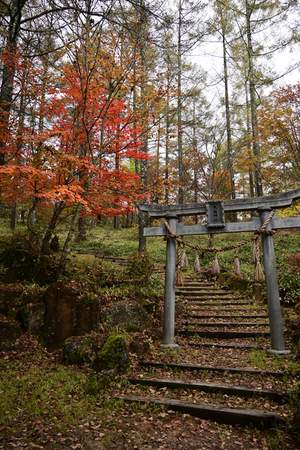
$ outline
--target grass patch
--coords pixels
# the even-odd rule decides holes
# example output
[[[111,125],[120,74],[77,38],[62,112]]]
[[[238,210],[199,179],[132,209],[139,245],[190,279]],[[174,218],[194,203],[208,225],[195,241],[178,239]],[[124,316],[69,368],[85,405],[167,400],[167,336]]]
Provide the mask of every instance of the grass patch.
[[[274,357],[273,355],[269,355],[265,350],[253,349],[249,352],[248,361],[252,368],[257,368],[263,370],[284,371],[288,372],[292,374],[296,374],[299,370],[299,364],[295,363],[295,361],[288,356],[280,356]]]
[[[2,418],[2,425],[9,426],[15,422],[18,427],[24,427],[28,423],[37,421],[48,422],[48,421],[55,422],[59,420],[62,428],[72,425],[76,426],[83,417],[87,417],[96,400],[86,396],[84,391],[85,377],[84,373],[77,371],[72,368],[59,365],[54,363],[50,365],[48,359],[41,353],[32,358],[13,362],[1,361],[0,367],[1,373],[0,390],[1,394],[0,399],[0,415]]]

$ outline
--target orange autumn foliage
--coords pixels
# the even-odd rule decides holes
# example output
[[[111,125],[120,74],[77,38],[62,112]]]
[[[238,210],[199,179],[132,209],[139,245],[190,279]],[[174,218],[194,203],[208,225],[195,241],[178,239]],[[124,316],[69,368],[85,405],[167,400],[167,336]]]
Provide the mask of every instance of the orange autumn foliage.
[[[300,82],[298,84],[281,88],[271,93],[269,97],[262,104],[258,111],[258,135],[263,151],[264,163],[263,173],[264,179],[270,193],[275,193],[286,190],[298,188],[300,178]]]
[[[0,182],[1,200],[11,203],[38,200],[39,205],[50,206],[58,202],[64,202],[66,208],[79,203],[84,207],[84,211],[96,215],[104,216],[124,213],[133,208],[133,203],[142,196],[139,187],[139,177],[127,170],[125,163],[129,158],[140,159],[148,156],[138,150],[141,145],[140,130],[129,107],[126,95],[119,95],[119,89],[111,93],[107,80],[103,75],[103,70],[108,71],[111,62],[107,54],[102,53],[98,60],[92,59],[93,54],[87,55],[84,61],[78,51],[73,63],[66,63],[55,70],[49,70],[46,82],[43,76],[43,67],[37,64],[34,68],[30,62],[20,58],[15,83],[15,91],[20,91],[27,104],[27,116],[20,127],[20,114],[11,114],[8,125],[6,143],[6,164],[0,168]],[[38,128],[29,121],[30,109],[34,109],[34,119],[44,125]],[[117,74],[110,71],[108,76],[117,78]],[[117,157],[119,162],[118,169],[114,165]],[[26,84],[21,83],[26,77]]]

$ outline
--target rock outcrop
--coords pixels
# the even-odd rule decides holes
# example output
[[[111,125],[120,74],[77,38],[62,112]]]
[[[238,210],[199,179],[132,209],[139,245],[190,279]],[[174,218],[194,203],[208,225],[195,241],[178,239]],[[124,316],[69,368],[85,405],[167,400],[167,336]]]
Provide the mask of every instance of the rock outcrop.
[[[50,286],[45,293],[45,302],[46,310],[45,321],[40,333],[40,342],[50,351],[60,348],[68,337],[75,336],[81,336],[87,334],[96,329],[101,315],[101,306],[100,301],[96,298],[86,300],[81,298],[78,291],[71,285],[61,282],[57,282]]]

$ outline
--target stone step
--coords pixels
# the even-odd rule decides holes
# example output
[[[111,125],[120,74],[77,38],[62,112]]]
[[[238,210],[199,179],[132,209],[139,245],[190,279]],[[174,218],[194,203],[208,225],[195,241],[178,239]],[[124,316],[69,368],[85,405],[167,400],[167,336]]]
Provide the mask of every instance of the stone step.
[[[280,371],[281,372],[266,370],[261,370],[250,368],[223,367],[215,366],[203,366],[188,364],[180,364],[168,363],[149,361],[139,361],[139,365],[143,367],[165,368],[178,369],[184,371],[202,371],[225,372],[239,374],[262,375],[267,376],[282,377],[286,375],[286,372]],[[197,345],[196,343],[192,345]]]
[[[134,396],[122,396],[121,398],[127,403],[137,402],[145,404],[152,404],[161,405],[173,411],[178,411],[207,420],[225,424],[246,426],[250,426],[250,425],[261,428],[272,429],[276,428],[278,424],[284,422],[282,418],[278,415],[270,412],[257,410],[253,409],[233,408],[224,407],[223,405],[213,405],[202,403],[195,403],[170,399],[164,399],[152,397]]]
[[[192,302],[193,304],[192,306],[199,304],[199,305],[204,306],[217,306],[215,307],[222,306],[245,306],[249,305],[249,302],[239,301],[230,301],[225,302],[226,299],[218,299],[217,303],[215,299],[213,299],[209,302],[207,302],[207,298],[190,298],[185,302]]]
[[[212,290],[216,289],[215,285],[214,283],[208,284],[198,283],[194,283],[184,282],[184,286],[180,287],[177,287],[177,289],[183,290],[187,288],[191,288],[194,289],[194,288],[206,290],[208,289],[212,289]]]
[[[200,337],[212,338],[227,339],[238,339],[258,337],[269,337],[271,332],[259,331],[211,331],[189,330],[179,330],[178,333],[181,336],[192,336],[196,335]]]
[[[282,405],[283,398],[286,402],[289,398],[289,394],[286,392],[274,391],[262,389],[255,389],[238,386],[209,382],[187,381],[179,379],[161,378],[135,378],[131,377],[127,379],[131,384],[138,385],[154,386],[159,388],[166,387],[170,389],[193,389],[209,393],[220,393],[235,396],[244,396],[248,397],[253,396],[261,397],[270,399]]]
[[[214,297],[218,298],[221,297],[228,298],[226,297],[232,298],[233,294],[234,293],[228,292],[211,292],[213,291],[205,292],[199,292],[199,290],[195,291],[186,291],[177,290],[175,293],[175,295],[179,296],[188,297],[208,297],[206,298]]]
[[[244,326],[247,327],[262,327],[269,326],[268,322],[264,323],[248,322],[186,322],[182,325],[188,326],[189,325],[201,327],[218,327],[216,328],[225,327],[240,327]]]
[[[202,308],[202,307],[207,305],[200,303],[201,309],[200,307],[195,307],[194,303],[189,307],[189,311],[194,311],[198,313],[198,312],[205,311],[205,312],[209,311],[212,313],[215,311],[220,312],[224,311],[226,313],[230,313],[231,310],[233,312],[231,313],[246,312],[244,311],[250,312],[259,311],[259,312],[268,310],[261,308],[257,308],[253,306],[249,306],[246,308],[239,308],[223,309],[219,307],[219,303],[215,304],[209,304],[207,308]],[[231,305],[234,306],[240,306],[238,305]]]
[[[260,314],[254,315],[245,315],[243,314],[239,315],[235,313],[235,314],[228,315],[206,314],[185,314],[181,316],[181,317],[189,319],[193,319],[210,318],[214,318],[218,319],[220,318],[224,319],[224,318],[228,319],[245,318],[251,318],[255,319],[262,318],[268,318],[268,315],[264,314],[265,315]],[[226,310],[226,312],[230,312],[228,311]]]
[[[249,345],[245,344],[243,345],[231,343],[225,344],[215,343],[217,342],[214,341],[210,342],[189,342],[188,345],[193,346],[212,347],[223,348],[228,349],[226,348],[243,349],[263,349],[266,348],[260,345]]]
[[[214,290],[216,293],[221,292],[224,294],[235,294],[235,292],[230,290],[224,290],[211,287],[207,287],[195,286],[196,287],[188,286],[184,286],[180,288],[175,291],[180,292],[186,293],[190,292],[205,291],[209,291],[209,293],[214,293]]]

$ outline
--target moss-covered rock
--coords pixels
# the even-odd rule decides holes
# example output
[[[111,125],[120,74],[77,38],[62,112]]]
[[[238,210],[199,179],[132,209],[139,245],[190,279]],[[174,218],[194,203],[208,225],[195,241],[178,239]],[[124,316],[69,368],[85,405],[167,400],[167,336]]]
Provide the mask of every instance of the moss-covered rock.
[[[69,365],[76,364],[81,365],[87,362],[91,361],[94,351],[94,340],[90,337],[78,337],[74,336],[67,339],[63,345],[62,350],[63,348],[63,354],[64,362]]]
[[[34,335],[38,335],[41,328],[44,322],[46,308],[44,303],[40,303],[38,304],[25,306],[21,308],[20,313],[20,317],[23,325],[25,329]]]
[[[104,319],[108,321],[113,327],[118,326],[125,328],[130,325],[135,325],[143,328],[147,327],[152,323],[146,311],[143,306],[138,303],[134,301],[127,302],[123,301],[117,303],[111,307],[105,309],[104,314],[103,312]]]
[[[224,272],[220,274],[219,279],[220,284],[229,288],[230,289],[238,291],[244,293],[252,288],[252,283],[248,278],[236,275],[232,273],[228,272]]]
[[[112,370],[108,371],[102,371],[101,373],[93,372],[88,376],[85,386],[85,392],[89,395],[95,396],[101,391],[106,389],[114,379],[117,374],[115,370]]]
[[[126,343],[124,338],[121,334],[109,337],[101,351],[97,353],[95,357],[92,365],[92,369],[97,372],[100,372],[104,370],[111,370],[117,368],[119,373],[125,373],[128,367],[129,362]]]

